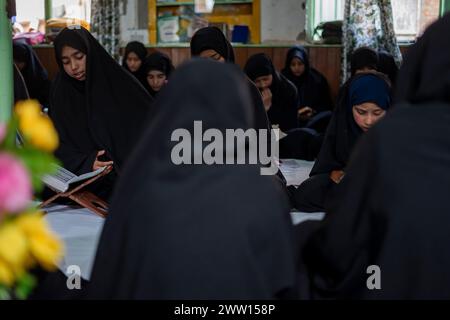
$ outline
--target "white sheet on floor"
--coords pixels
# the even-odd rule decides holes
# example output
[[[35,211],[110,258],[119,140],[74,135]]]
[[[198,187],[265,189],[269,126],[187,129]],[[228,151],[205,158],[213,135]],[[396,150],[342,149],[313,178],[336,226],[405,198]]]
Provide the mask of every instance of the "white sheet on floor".
[[[85,208],[73,207],[62,205],[52,205],[44,209],[47,213],[45,217],[51,228],[60,238],[64,242],[65,248],[65,255],[58,267],[61,271],[67,275],[67,268],[72,265],[79,266],[82,278],[89,280],[94,261],[100,235],[103,227],[104,219]]]

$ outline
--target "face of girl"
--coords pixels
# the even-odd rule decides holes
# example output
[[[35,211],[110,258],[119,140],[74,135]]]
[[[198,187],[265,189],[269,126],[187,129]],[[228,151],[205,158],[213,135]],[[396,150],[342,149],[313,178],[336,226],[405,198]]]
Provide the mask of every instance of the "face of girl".
[[[295,57],[294,57],[291,62],[290,67],[291,71],[294,75],[295,76],[299,77],[303,74],[305,70],[305,66],[304,64],[299,58]]]
[[[161,88],[165,85],[167,81],[167,77],[164,73],[160,71],[152,70],[147,75],[147,81],[150,86],[153,90],[157,92],[161,90]]]
[[[224,56],[223,58],[219,53],[214,50],[210,49],[208,49],[203,51],[202,51],[199,56],[202,58],[208,58],[217,61],[221,62],[225,62]]]
[[[64,70],[69,76],[79,81],[84,81],[86,78],[86,54],[85,54],[77,49],[67,46],[63,46],[61,54],[61,58]]]
[[[271,74],[269,75],[261,76],[255,79],[255,81],[254,81],[258,89],[261,91],[268,88],[272,85],[273,80],[273,76]]]
[[[362,104],[353,106],[352,110],[354,119],[357,124],[364,132],[368,131],[371,127],[385,116],[386,111],[381,108],[375,103],[368,102]]]
[[[142,60],[133,52],[130,52],[127,57],[126,62],[128,67],[131,72],[135,72],[138,71],[142,64]]]

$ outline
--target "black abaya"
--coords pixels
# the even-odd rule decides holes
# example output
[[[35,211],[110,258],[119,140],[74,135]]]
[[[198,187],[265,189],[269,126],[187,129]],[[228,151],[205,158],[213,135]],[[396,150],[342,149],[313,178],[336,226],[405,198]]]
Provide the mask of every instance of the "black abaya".
[[[332,194],[327,210],[328,214],[321,229],[308,246],[305,257],[313,281],[312,291],[317,298],[420,299],[450,299],[450,256],[447,251],[450,240],[447,220],[450,209],[448,194],[450,175],[448,178],[450,134],[450,83],[448,73],[450,62],[450,45],[441,38],[447,35],[450,25],[450,14],[430,26],[414,47],[409,49],[397,82],[397,99],[403,103],[395,107],[386,118],[367,133],[358,144],[347,168],[345,177]],[[366,271],[369,265],[379,266],[381,273],[381,290],[369,290],[366,284],[369,275]]]
[[[260,165],[176,165],[171,162],[171,151],[175,143],[170,140],[174,130],[184,128],[193,134],[193,121],[202,120],[203,129],[248,129],[254,127],[254,116],[244,76],[236,67],[207,60],[195,60],[178,69],[164,91],[160,95],[155,105],[154,121],[126,169],[115,195],[101,238],[92,274],[89,298],[111,299],[264,299],[281,298],[290,290],[294,281],[294,268],[288,200],[274,176],[261,176]]]
[[[60,146],[56,153],[66,168],[75,173],[79,174],[91,171],[98,150],[106,150],[107,156],[114,161],[115,170],[119,170],[124,164],[147,123],[147,115],[152,99],[138,81],[116,63],[112,58],[86,29],[70,29],[66,28],[55,38],[55,52],[60,71],[56,78],[52,88],[50,115],[58,132],[60,139]],[[80,81],[73,79],[65,73],[61,60],[61,50],[66,44],[86,54],[86,81]]]

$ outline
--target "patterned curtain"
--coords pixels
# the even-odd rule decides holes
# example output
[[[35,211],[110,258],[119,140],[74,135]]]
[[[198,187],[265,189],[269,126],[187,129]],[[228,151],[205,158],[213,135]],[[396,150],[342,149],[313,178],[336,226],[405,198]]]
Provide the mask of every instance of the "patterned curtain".
[[[398,66],[400,66],[402,59],[401,53],[397,42],[393,24],[393,18],[391,0],[346,0],[344,12],[343,33],[343,49],[342,78],[342,82],[346,81],[350,75],[350,61],[351,53],[356,49],[363,46],[370,47],[378,51],[384,50],[392,54]]]
[[[93,35],[116,60],[118,61],[120,57],[119,54],[120,32],[120,10],[119,8],[122,0],[92,0],[91,7],[91,28],[90,30]]]

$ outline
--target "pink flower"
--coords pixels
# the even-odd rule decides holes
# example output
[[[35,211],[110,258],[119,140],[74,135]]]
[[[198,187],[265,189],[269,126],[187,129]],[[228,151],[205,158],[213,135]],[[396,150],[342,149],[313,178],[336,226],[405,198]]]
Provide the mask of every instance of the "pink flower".
[[[0,153],[0,214],[5,212],[5,211],[13,213],[23,209],[28,205],[32,195],[32,186],[26,169],[17,159],[10,155],[5,153]]]

